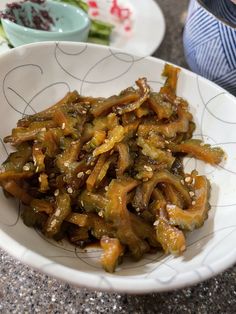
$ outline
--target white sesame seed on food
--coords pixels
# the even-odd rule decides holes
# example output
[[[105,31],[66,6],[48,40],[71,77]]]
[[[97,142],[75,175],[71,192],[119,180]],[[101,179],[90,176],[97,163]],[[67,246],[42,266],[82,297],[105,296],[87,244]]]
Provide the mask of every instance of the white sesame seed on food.
[[[30,169],[31,168],[27,165],[24,165],[23,168],[24,171],[29,171]]]
[[[59,211],[61,210],[57,209],[54,215],[57,217],[59,217],[61,212]]]
[[[98,214],[100,217],[103,217],[103,212],[101,211],[99,211]]]
[[[68,193],[71,194],[73,193],[73,190],[70,186],[67,190]]]
[[[185,182],[187,183],[191,181],[191,176],[190,178],[189,176],[185,178]]]
[[[189,194],[192,198],[194,195],[195,195],[193,191],[190,191]]]
[[[61,127],[63,131],[64,128],[65,130],[65,122],[63,122]]]
[[[56,189],[54,192],[54,196],[58,196],[59,194],[59,189]]]
[[[152,224],[155,226],[157,226],[159,223],[159,221],[157,220]]]
[[[193,206],[196,205],[196,201],[192,201],[192,204]]]
[[[181,184],[184,185],[184,180],[181,179]]]
[[[200,146],[204,146],[205,145],[202,141],[200,144]]]
[[[176,207],[176,205],[171,204],[167,204],[166,207],[168,209],[175,209]]]
[[[43,132],[47,131],[46,130],[46,127],[45,127],[40,130]]]
[[[144,169],[149,172],[152,172],[153,171],[151,167],[146,165],[144,165]]]
[[[82,178],[84,174],[84,172],[80,172],[77,174],[77,178]]]
[[[108,186],[106,186],[105,189],[105,191],[108,191]]]
[[[69,162],[64,162],[64,166],[67,167],[69,166]]]
[[[85,173],[89,175],[90,173],[91,175],[91,170],[90,169],[85,172]]]
[[[81,202],[82,207],[84,207],[84,203],[82,199]]]

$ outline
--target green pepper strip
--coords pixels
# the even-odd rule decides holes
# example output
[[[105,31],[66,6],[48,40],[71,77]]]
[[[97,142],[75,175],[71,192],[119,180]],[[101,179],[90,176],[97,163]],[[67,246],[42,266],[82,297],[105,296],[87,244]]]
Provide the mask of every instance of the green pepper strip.
[[[142,134],[147,134],[151,132],[151,131],[159,133],[163,135],[167,138],[171,138],[175,137],[178,133],[184,133],[188,132],[189,128],[189,123],[192,119],[192,114],[187,111],[179,106],[177,111],[178,113],[178,118],[176,121],[165,124],[158,125],[156,124],[143,124],[139,126],[139,132]]]
[[[172,225],[178,226],[182,229],[191,231],[202,226],[207,217],[210,206],[208,200],[209,200],[210,188],[209,182],[205,176],[197,176],[195,179],[195,194],[196,198],[192,205],[186,210],[184,210],[176,206],[172,205],[166,207],[167,212],[169,217],[169,220]]]
[[[56,126],[55,122],[51,121],[38,122],[34,122],[28,127],[27,128],[21,127],[14,128],[12,131],[12,135],[4,138],[4,142],[6,143],[10,143],[14,145],[18,145],[24,142],[28,141],[35,140],[38,133],[47,131],[46,130],[46,129],[55,127]]]
[[[70,200],[70,196],[66,193],[60,192],[58,196],[56,198],[56,207],[54,213],[50,216],[49,217],[46,223],[45,230],[45,232],[48,237],[52,237],[58,233],[63,222],[66,218],[71,212]]]
[[[166,253],[170,253],[174,255],[180,255],[186,248],[186,242],[185,237],[182,231],[175,227],[170,225],[169,221],[167,221],[164,217],[160,217],[157,221],[156,232],[157,239],[160,243],[165,252]]]
[[[150,198],[154,189],[158,183],[168,183],[173,185],[176,189],[182,195],[187,207],[191,204],[191,198],[190,198],[188,189],[181,183],[181,179],[178,177],[174,175],[167,170],[162,170],[162,171],[155,173],[152,178],[148,181],[143,183],[141,186],[137,187],[136,192],[136,194],[134,198],[133,205],[135,208],[139,208],[140,210],[144,210],[148,208],[148,203],[149,205]]]
[[[50,120],[53,116],[53,113],[65,105],[69,105],[71,103],[75,101],[79,98],[79,95],[77,91],[72,91],[74,92],[69,92],[60,100],[57,103],[50,107],[44,110],[33,115],[28,116],[18,121],[17,127],[18,126],[24,126],[37,120],[38,119],[46,119],[50,118]]]
[[[124,173],[129,167],[132,163],[130,159],[129,148],[128,144],[126,143],[118,143],[116,146],[116,148],[119,154],[119,157],[117,165],[117,177],[119,177],[123,175]]]
[[[103,250],[103,252],[100,260],[101,264],[106,271],[112,273],[114,272],[117,265],[120,257],[124,254],[124,248],[121,244],[118,238],[110,238],[107,236],[103,236],[100,241],[100,244]]]
[[[107,113],[111,111],[113,107],[118,106],[124,105],[138,100],[140,97],[139,93],[136,91],[129,91],[129,92],[122,94],[118,95],[120,96],[115,95],[108,98],[102,101],[99,101],[93,105],[90,111],[94,117],[97,117],[103,114]]]
[[[165,66],[162,75],[166,77],[167,77],[166,81],[164,85],[160,90],[160,94],[162,94],[166,96],[168,100],[173,101],[175,101],[174,100],[176,96],[176,90],[178,77],[180,70],[180,68],[175,67],[169,64],[165,64]]]
[[[29,205],[31,202],[33,198],[24,190],[26,189],[21,188],[15,181],[11,180],[3,182],[1,184],[4,190],[11,194],[11,195],[15,197],[24,203],[24,204]]]
[[[225,155],[223,150],[221,148],[217,147],[212,147],[208,144],[204,144],[201,140],[195,139],[191,139],[186,141],[185,141],[177,145],[173,145],[171,148],[171,151],[173,147],[173,153],[174,152],[178,152],[185,153],[196,158],[204,161],[213,165],[216,165],[220,163],[223,159]]]
[[[116,109],[117,113],[121,115],[125,113],[133,111],[139,108],[148,98],[150,91],[150,87],[148,86],[146,78],[141,78],[137,80],[136,83],[140,90],[140,98],[134,102],[128,104],[124,106],[118,106]]]
[[[117,231],[117,237],[121,242],[123,244],[127,245],[132,254],[135,259],[140,259],[144,253],[148,251],[149,247],[147,243],[139,238],[132,228],[130,217],[126,206],[127,202],[127,193],[136,187],[140,183],[132,178],[123,178],[121,179],[113,179],[109,185],[107,193],[108,202],[105,209],[105,219],[112,222]]]

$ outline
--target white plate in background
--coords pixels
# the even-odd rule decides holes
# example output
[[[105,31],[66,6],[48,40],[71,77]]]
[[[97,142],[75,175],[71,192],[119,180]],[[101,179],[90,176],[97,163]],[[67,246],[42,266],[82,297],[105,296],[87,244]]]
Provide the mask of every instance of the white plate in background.
[[[117,17],[117,15],[112,15],[110,11],[111,11],[113,0],[96,0],[97,8],[90,8],[89,12],[90,16],[103,21],[107,21],[113,23],[115,26],[114,30],[112,34],[110,46],[112,47],[121,49],[126,52],[141,56],[148,56],[154,53],[155,51],[160,45],[164,37],[165,31],[165,20],[162,12],[158,4],[153,0],[117,0],[120,7],[124,9],[129,9],[131,13],[130,18],[122,22]],[[0,10],[4,9],[6,3],[16,2],[16,0],[0,0]],[[2,39],[0,41],[0,53],[9,49]],[[96,13],[96,17],[92,15]]]

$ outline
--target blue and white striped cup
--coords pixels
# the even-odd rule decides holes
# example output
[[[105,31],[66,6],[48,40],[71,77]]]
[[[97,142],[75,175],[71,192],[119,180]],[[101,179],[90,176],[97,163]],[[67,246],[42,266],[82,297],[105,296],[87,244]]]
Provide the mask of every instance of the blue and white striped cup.
[[[188,14],[183,37],[185,56],[188,64],[191,70],[213,81],[227,90],[236,96],[236,7],[235,0],[191,0],[189,6]]]

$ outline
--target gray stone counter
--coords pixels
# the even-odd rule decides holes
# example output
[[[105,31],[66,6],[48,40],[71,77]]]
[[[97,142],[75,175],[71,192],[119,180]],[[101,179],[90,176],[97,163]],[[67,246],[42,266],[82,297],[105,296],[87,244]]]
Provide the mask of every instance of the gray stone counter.
[[[232,268],[220,275],[196,286],[168,293],[152,294],[141,296],[135,296],[115,294],[111,294],[75,288],[68,284],[64,283],[45,275],[25,266],[0,250],[0,313],[94,313],[146,313],[162,313],[166,314],[171,313],[213,313],[236,313],[236,267]],[[167,31],[164,42],[154,55],[158,57],[166,60],[186,67],[183,54],[182,43],[182,32],[184,17],[187,8],[188,0],[157,0],[162,8],[166,18],[167,27]]]

